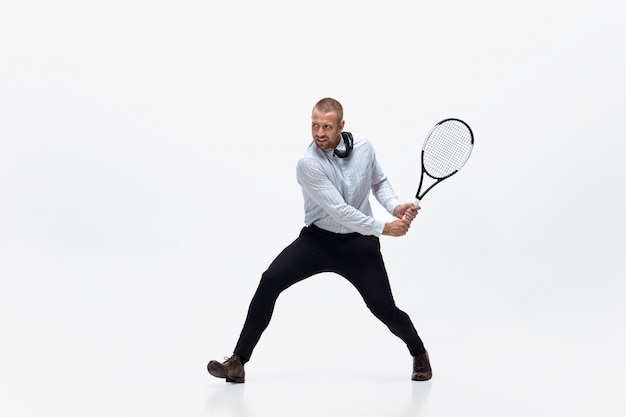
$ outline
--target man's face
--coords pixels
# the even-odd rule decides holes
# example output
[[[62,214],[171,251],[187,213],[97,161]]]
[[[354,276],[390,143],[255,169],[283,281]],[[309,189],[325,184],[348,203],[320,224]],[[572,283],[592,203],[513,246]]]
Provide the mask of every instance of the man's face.
[[[337,147],[341,139],[341,134],[344,124],[344,120],[338,122],[336,112],[321,113],[318,109],[314,109],[312,115],[312,136],[317,146],[320,150],[333,149]]]

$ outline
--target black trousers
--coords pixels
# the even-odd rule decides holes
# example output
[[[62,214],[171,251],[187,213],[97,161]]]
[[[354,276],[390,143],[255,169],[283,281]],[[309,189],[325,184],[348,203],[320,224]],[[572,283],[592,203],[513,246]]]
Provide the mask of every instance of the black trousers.
[[[405,342],[411,355],[415,356],[425,352],[423,344],[408,315],[395,305],[380,249],[379,239],[374,236],[365,236],[357,233],[339,234],[326,231],[315,226],[303,228],[298,238],[281,252],[263,274],[257,289],[251,301],[246,319],[234,352],[244,363],[248,361],[263,332],[269,325],[276,301],[280,293],[292,285],[315,274],[325,272],[334,272],[346,278],[360,293],[371,312],[389,328],[391,332]]]

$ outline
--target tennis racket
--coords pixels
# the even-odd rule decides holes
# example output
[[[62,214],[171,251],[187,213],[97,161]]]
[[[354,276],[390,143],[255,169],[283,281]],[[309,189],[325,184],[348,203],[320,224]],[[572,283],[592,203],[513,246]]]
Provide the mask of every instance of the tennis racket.
[[[465,165],[471,154],[474,144],[474,138],[473,133],[468,124],[461,120],[453,118],[448,118],[437,123],[428,134],[423,144],[421,155],[421,163],[422,167],[420,180],[415,199],[414,204],[418,205],[424,196],[436,185],[455,174]]]

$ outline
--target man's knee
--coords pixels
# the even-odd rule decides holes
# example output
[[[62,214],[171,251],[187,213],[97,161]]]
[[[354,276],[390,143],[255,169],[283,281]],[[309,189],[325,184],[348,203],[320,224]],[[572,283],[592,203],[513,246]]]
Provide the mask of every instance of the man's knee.
[[[277,270],[269,269],[262,274],[261,279],[259,285],[259,289],[264,292],[268,292],[273,293],[277,295],[285,289],[286,287],[284,283],[285,281],[284,274],[280,274]]]

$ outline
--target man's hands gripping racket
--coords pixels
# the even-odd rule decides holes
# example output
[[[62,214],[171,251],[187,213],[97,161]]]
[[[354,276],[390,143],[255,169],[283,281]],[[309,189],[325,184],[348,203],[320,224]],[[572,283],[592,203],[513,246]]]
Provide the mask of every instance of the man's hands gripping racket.
[[[474,138],[471,128],[463,121],[452,117],[438,122],[431,130],[424,141],[421,153],[421,176],[417,192],[415,196],[414,204],[418,206],[423,197],[436,185],[455,174],[465,165],[471,154],[474,143]],[[406,213],[403,219],[409,222],[413,220]]]

